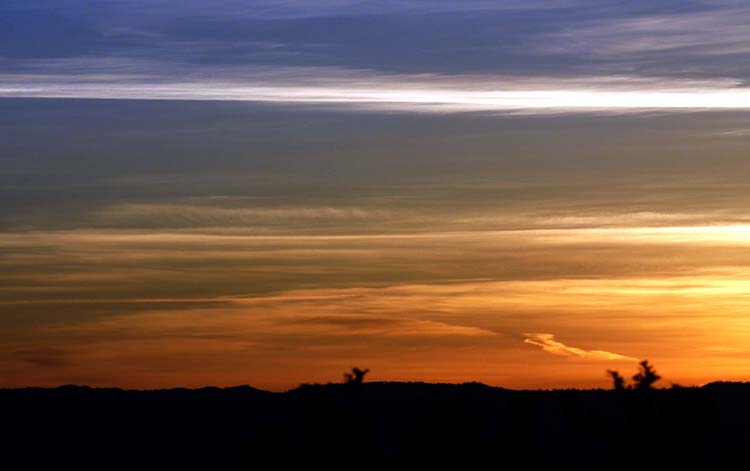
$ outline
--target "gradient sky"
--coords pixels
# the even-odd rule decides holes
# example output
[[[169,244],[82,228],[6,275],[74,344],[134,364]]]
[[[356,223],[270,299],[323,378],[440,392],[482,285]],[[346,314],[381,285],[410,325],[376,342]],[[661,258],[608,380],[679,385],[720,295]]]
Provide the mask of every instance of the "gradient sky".
[[[371,380],[478,381],[511,388],[606,387],[605,369],[634,374],[638,359],[651,359],[667,384],[750,379],[750,121],[750,8],[742,1],[473,0],[309,1],[171,0],[4,0],[0,5],[0,386],[80,384],[142,388],[246,384],[282,391],[303,382],[337,381],[350,366],[371,367]]]

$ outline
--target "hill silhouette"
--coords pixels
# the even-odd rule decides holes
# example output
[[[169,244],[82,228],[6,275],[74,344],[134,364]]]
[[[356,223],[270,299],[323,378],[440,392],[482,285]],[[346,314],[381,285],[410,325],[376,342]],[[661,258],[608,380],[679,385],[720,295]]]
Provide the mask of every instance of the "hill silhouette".
[[[30,470],[50,463],[80,467],[168,468],[205,466],[213,469],[249,466],[270,462],[279,465],[326,463],[333,467],[362,467],[355,463],[430,465],[488,463],[501,468],[512,463],[580,469],[627,466],[637,469],[646,466],[728,466],[734,459],[742,459],[750,439],[750,383],[713,383],[701,388],[654,389],[644,393],[637,391],[581,390],[516,391],[479,384],[374,383],[307,385],[280,394],[247,387],[155,390],[143,391],[72,386],[0,390],[0,411],[6,436],[3,440],[7,460],[17,454]]]

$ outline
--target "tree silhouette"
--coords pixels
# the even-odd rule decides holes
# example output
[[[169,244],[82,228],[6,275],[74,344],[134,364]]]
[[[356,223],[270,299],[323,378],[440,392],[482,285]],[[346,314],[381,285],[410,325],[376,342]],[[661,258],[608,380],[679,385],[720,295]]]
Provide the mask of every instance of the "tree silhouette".
[[[613,386],[616,391],[623,391],[631,388],[625,384],[625,378],[619,374],[618,370],[607,370],[607,374],[612,378],[613,382]]]
[[[344,382],[347,384],[360,384],[364,381],[364,377],[370,370],[368,369],[362,370],[354,366],[351,373],[344,373]]]
[[[639,372],[632,377],[634,384],[634,389],[644,391],[652,389],[652,385],[661,378],[654,369],[653,365],[649,364],[647,360],[642,360],[639,364],[640,368]]]

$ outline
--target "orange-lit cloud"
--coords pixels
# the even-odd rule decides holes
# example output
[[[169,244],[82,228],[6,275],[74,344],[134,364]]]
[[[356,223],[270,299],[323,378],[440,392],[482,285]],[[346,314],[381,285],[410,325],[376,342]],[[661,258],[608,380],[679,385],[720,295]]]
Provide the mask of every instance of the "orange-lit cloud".
[[[524,333],[525,338],[523,343],[539,346],[544,351],[555,355],[577,357],[598,360],[638,360],[635,358],[601,350],[586,350],[579,348],[566,345],[559,341],[555,340],[554,334],[544,333]]]

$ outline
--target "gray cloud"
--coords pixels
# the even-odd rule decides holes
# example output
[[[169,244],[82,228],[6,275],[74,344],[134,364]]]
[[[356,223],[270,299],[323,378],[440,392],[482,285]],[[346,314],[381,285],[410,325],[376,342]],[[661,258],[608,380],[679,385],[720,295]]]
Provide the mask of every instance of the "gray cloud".
[[[199,0],[182,0],[177,9],[174,0],[153,0],[146,2],[140,2],[136,0],[100,0],[97,8],[93,10],[87,2],[80,0],[36,0],[32,4],[19,0],[8,0],[8,6],[19,8],[42,10],[63,10],[87,13],[94,17],[113,17],[117,15],[124,15],[129,18],[142,14],[157,16],[190,16],[259,18],[266,19],[291,18],[305,18],[323,16],[364,16],[389,14],[462,12],[483,11],[518,11],[544,9],[563,9],[583,6],[591,4],[591,0],[465,0],[461,2],[445,0],[316,0],[301,2],[297,0],[216,0],[209,6]]]
[[[732,2],[686,1],[677,12],[672,2],[650,2],[636,5],[613,1],[469,1],[463,2],[402,0],[367,2],[351,0],[300,2],[241,1],[227,0],[218,3],[161,1],[141,2],[123,0],[99,2],[93,9],[88,2],[71,0],[64,2],[6,2],[0,9],[0,17],[15,25],[0,34],[0,62],[5,70],[24,71],[32,60],[78,59],[103,61],[138,58],[153,72],[159,68],[172,78],[203,71],[227,82],[238,78],[218,69],[227,65],[258,66],[319,66],[374,70],[380,72],[459,74],[480,72],[511,76],[602,76],[613,75],[691,77],[732,77],[744,82],[749,74],[741,59],[747,55],[747,8]],[[73,62],[62,64],[59,72],[72,72]],[[398,38],[399,48],[383,38]],[[736,60],[716,60],[728,56]]]
[[[750,19],[750,8],[731,8],[682,13],[667,13],[626,18],[605,19],[592,24],[568,29],[561,33],[554,35],[548,46],[550,51],[592,55],[610,60],[617,59],[665,60],[671,63],[687,57],[744,55],[750,52],[750,32],[744,27]]]

